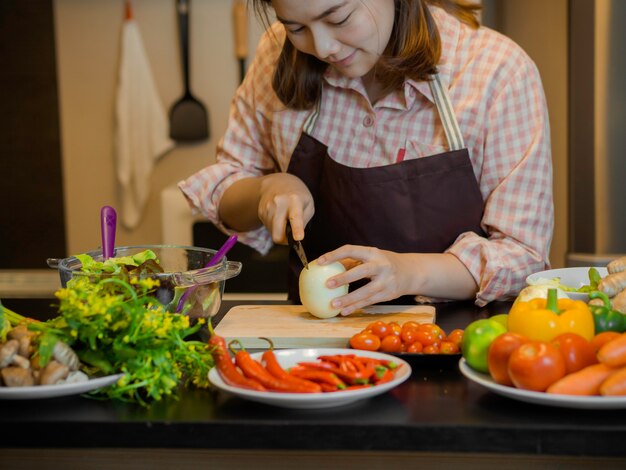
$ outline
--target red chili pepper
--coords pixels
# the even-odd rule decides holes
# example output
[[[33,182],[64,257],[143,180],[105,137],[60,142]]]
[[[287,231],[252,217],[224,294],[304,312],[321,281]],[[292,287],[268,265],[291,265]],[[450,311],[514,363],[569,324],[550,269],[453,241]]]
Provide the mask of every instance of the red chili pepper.
[[[302,390],[312,393],[318,393],[323,391],[320,385],[314,382],[296,377],[291,375],[284,370],[278,362],[272,349],[271,349],[264,352],[262,356],[264,362],[267,370],[269,373],[278,379],[291,383],[302,388]]]
[[[340,390],[336,385],[332,385],[325,383],[320,383],[320,385],[322,389],[323,392],[335,392]]]
[[[243,348],[235,353],[235,361],[238,366],[248,378],[252,378],[256,380],[269,390],[290,393],[311,393],[311,388],[300,383],[290,382],[279,379],[271,374]],[[230,345],[237,343],[242,344],[237,340],[233,340]]]
[[[300,366],[296,366],[289,369],[289,373],[297,377],[314,381],[321,384],[324,383],[335,386],[341,389],[345,388],[346,384],[335,374],[329,371],[312,369]]]
[[[212,356],[219,374],[228,385],[260,391],[266,391],[265,387],[255,380],[246,377],[236,368],[228,351],[224,338],[214,334],[210,328],[212,335],[207,343],[213,347]]]
[[[393,380],[395,376],[394,372],[390,369],[386,369],[382,374],[381,376],[375,376],[377,377],[374,381],[375,385],[378,385],[384,383],[389,382]]]
[[[345,381],[351,384],[362,384],[367,383],[374,374],[375,370],[373,366],[369,366],[360,371],[347,371],[331,363],[325,362],[302,362],[298,363],[299,366],[316,370],[324,370],[333,373]]]

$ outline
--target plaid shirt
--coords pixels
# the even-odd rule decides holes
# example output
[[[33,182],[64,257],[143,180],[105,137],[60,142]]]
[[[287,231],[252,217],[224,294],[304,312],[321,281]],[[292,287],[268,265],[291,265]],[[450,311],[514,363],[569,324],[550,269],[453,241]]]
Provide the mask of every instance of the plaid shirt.
[[[507,38],[487,28],[472,29],[441,9],[431,7],[442,38],[442,54],[439,66],[439,75],[449,94],[485,204],[482,226],[489,238],[481,237],[472,232],[461,234],[447,250],[463,262],[479,285],[476,301],[478,305],[515,295],[523,287],[526,275],[547,268],[553,227],[552,173],[548,115],[540,77],[535,65],[517,45]],[[227,132],[218,145],[216,162],[178,184],[193,208],[227,232],[218,217],[218,206],[224,190],[237,180],[286,170],[309,112],[285,109],[274,93],[271,84],[275,62],[285,38],[283,26],[275,25],[262,39],[248,73],[232,102]],[[330,68],[325,76],[320,116],[311,136],[328,146],[330,157],[343,164],[354,167],[374,167],[394,163],[400,149],[405,149],[404,159],[420,158],[449,150],[445,134],[427,82],[406,81],[403,88],[371,104],[360,79],[349,79]],[[264,253],[272,247],[272,241],[268,231],[264,227],[239,235],[241,241]]]

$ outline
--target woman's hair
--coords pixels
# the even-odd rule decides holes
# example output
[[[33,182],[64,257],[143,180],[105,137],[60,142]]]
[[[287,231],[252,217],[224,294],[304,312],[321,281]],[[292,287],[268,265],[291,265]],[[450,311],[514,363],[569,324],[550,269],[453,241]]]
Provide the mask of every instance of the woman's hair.
[[[400,88],[407,77],[417,81],[429,80],[432,74],[436,73],[441,51],[441,41],[435,21],[427,6],[432,5],[439,6],[465,23],[475,28],[479,26],[475,13],[481,6],[464,0],[395,0],[395,19],[389,43],[385,55],[381,56],[374,71],[376,79],[383,85],[383,92],[387,93]],[[285,40],[273,78],[273,88],[279,98],[289,109],[308,109],[315,105],[320,95],[322,87],[322,77],[327,68],[328,64],[311,55],[298,51],[289,40]],[[271,0],[251,0],[258,17],[269,27]]]

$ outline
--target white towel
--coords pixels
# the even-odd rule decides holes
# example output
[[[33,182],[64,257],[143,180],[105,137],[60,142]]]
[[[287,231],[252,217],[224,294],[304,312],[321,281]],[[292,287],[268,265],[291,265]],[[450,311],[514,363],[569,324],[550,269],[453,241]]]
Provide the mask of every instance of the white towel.
[[[142,217],[143,210],[150,194],[150,178],[156,160],[174,146],[174,142],[169,138],[169,127],[166,114],[156,88],[138,26],[129,10],[122,29],[121,47],[116,105],[115,153],[117,169],[117,178],[120,186],[121,202],[121,221],[126,228],[133,229],[138,225]]]

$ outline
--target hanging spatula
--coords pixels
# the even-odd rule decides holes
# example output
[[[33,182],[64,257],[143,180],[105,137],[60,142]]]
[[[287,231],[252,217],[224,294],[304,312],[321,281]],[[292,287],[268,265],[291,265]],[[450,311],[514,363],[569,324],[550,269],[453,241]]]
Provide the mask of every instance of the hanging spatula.
[[[170,111],[170,138],[176,141],[183,142],[206,140],[209,136],[209,126],[208,113],[204,105],[196,98],[191,94],[189,79],[189,0],[177,0],[177,8],[179,27],[179,32],[181,47],[181,57],[183,69],[184,89],[184,94],[172,107]]]

